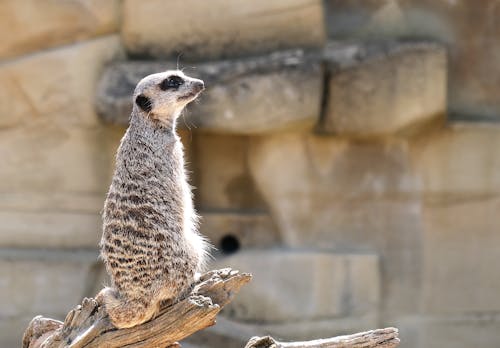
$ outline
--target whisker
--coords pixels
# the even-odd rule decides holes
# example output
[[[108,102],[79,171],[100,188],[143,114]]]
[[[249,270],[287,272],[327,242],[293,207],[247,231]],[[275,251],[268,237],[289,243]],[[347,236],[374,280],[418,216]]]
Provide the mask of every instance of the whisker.
[[[183,53],[181,52],[180,52],[177,57],[177,63],[176,65],[178,71],[179,69],[180,59]],[[181,72],[183,70],[182,68]]]

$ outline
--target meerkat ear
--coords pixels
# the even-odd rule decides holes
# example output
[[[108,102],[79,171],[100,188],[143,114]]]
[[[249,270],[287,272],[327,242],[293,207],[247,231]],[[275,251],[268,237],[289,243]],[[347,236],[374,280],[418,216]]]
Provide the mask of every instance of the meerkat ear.
[[[135,101],[138,106],[144,111],[146,112],[150,112],[152,109],[152,105],[150,99],[145,96],[141,94],[142,95],[137,96]]]

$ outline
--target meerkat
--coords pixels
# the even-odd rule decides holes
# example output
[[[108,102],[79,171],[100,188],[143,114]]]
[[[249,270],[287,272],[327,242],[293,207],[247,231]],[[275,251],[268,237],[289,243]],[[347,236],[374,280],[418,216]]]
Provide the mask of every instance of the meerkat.
[[[204,81],[186,76],[180,71],[168,71],[147,76],[138,83],[133,94],[134,103],[129,126],[120,144],[116,158],[116,168],[103,210],[103,232],[100,244],[101,256],[111,280],[111,286],[103,289],[97,296],[98,301],[103,304],[114,326],[118,328],[129,328],[150,320],[158,311],[161,302],[175,300],[188,290],[202,270],[208,254],[209,245],[197,230],[197,216],[193,206],[191,188],[188,183],[184,164],[182,143],[176,132],[176,121],[183,108],[198,96],[204,88]]]

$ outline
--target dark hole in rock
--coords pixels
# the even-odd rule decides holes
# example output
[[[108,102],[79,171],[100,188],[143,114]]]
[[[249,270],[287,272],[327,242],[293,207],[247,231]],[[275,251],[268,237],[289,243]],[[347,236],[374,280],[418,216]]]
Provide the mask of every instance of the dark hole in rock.
[[[233,236],[235,235],[228,234],[221,238],[220,243],[220,248],[222,252],[226,254],[230,254],[234,253],[238,251],[240,247],[240,243],[237,237]]]

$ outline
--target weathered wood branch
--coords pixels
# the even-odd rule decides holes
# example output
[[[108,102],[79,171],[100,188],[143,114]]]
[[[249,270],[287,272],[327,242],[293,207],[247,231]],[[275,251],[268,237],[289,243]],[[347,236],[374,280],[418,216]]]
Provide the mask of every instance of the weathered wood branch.
[[[380,348],[392,348],[398,346],[400,341],[398,337],[398,330],[395,328],[385,328],[358,333],[351,335],[339,336],[331,338],[299,342],[280,342],[269,336],[261,337],[252,337],[244,348],[369,348],[373,347]]]
[[[64,322],[38,316],[33,319],[24,334],[23,341],[23,348],[110,348],[126,347],[141,348],[175,347],[179,341],[202,329],[213,325],[217,314],[239,291],[241,287],[250,281],[252,275],[228,269],[209,271],[202,276],[189,295],[179,302],[161,308],[160,313],[151,321],[132,328],[119,330],[113,327],[103,308],[93,299],[84,298],[83,303],[68,313]],[[268,336],[262,337],[252,337],[244,348],[391,348],[399,345],[398,330],[394,328],[385,328],[345,336],[302,342],[279,342]]]
[[[23,348],[110,348],[127,347],[142,348],[167,347],[200,330],[213,325],[217,314],[251,278],[251,274],[243,273],[229,269],[223,269],[205,273],[186,298],[172,305],[161,309],[159,315],[150,321],[132,328],[119,330],[113,327],[103,308],[99,305],[95,299],[86,299],[66,316],[64,323],[39,316],[34,318],[25,332],[23,339]]]

